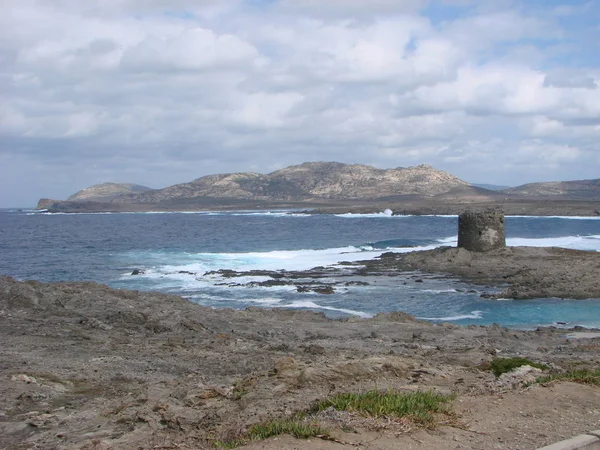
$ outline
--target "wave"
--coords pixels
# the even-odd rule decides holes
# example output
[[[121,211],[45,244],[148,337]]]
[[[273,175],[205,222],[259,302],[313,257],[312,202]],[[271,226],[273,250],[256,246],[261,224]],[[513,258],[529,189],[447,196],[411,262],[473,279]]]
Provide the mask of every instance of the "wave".
[[[386,251],[403,252],[432,249],[444,244],[444,241],[433,240],[430,244],[413,247],[398,247],[390,246],[375,248],[370,245],[341,247],[324,249],[279,250],[266,252],[228,253],[203,253],[191,254],[186,252],[158,254],[154,252],[136,252],[125,255],[127,259],[155,263],[150,267],[145,268],[144,273],[137,276],[157,278],[167,277],[184,281],[201,277],[207,272],[225,269],[240,271],[265,270],[274,271],[300,271],[307,270],[317,267],[329,267],[339,265],[345,262],[354,262],[376,258]],[[252,281],[266,281],[253,277]],[[129,277],[130,273],[123,273],[123,277]],[[240,281],[239,277],[231,281]]]
[[[542,238],[507,238],[507,245],[512,246],[548,247],[560,247],[579,250],[600,251],[600,235],[589,235],[587,236],[571,236]]]
[[[459,292],[455,289],[420,289],[421,292],[431,293],[435,294],[448,293],[454,293]]]
[[[334,267],[343,272],[345,262],[355,264],[360,261],[373,259],[388,251],[400,253],[434,249],[441,246],[456,246],[457,236],[452,236],[431,240],[406,240],[400,239],[375,242],[359,246],[351,246],[322,249],[280,250],[264,252],[231,253],[139,252],[124,255],[130,261],[141,261],[143,274],[131,277],[131,270],[122,274],[120,280],[129,283],[147,282],[160,289],[176,290],[180,292],[193,292],[203,288],[228,289],[239,287],[245,289],[251,288],[273,292],[293,292],[297,287],[293,284],[287,285],[261,286],[256,284],[271,280],[270,276],[249,276],[229,278],[220,274],[205,275],[209,272],[227,269],[242,272],[258,270],[273,271],[303,271],[318,267]],[[571,236],[548,238],[508,238],[507,243],[512,246],[551,246],[593,251],[600,251],[600,234],[589,236]],[[130,267],[127,263],[120,267]]]
[[[370,250],[381,249],[387,251],[392,248],[409,248],[412,250],[417,247],[424,247],[443,243],[445,239],[393,239],[371,242],[358,247],[365,250]]]
[[[560,247],[578,250],[600,251],[600,235],[575,235],[568,236],[541,238],[534,238],[512,237],[507,238],[506,242],[508,246],[543,247]],[[458,236],[450,236],[452,237],[441,238],[434,240],[439,246],[457,246]],[[419,248],[409,250],[418,250]]]
[[[538,216],[516,215],[507,215],[506,218],[514,218],[537,219],[553,219],[574,220],[600,220],[600,216]]]
[[[377,213],[362,214],[358,213],[353,213],[335,214],[336,217],[349,218],[379,218],[400,217],[393,215],[393,211],[389,209],[385,209],[384,211]]]
[[[436,321],[454,321],[470,319],[483,319],[483,311],[472,311],[470,314],[445,317],[419,317],[417,318],[423,320]]]
[[[348,309],[325,306],[319,305],[313,302],[309,301],[296,301],[289,304],[283,305],[279,305],[276,307],[298,309],[325,310],[329,311],[340,312],[346,314],[357,316],[363,318],[370,318],[374,317],[373,315],[365,312],[352,310]]]
[[[183,215],[187,214],[213,216],[254,216],[277,217],[311,217],[311,214],[300,213],[299,210],[260,210],[262,211],[250,210],[220,211],[134,211],[112,212],[80,212],[76,213],[60,212],[50,212],[47,210],[16,210],[7,212],[27,212],[27,215],[109,215],[113,214],[124,215]]]
[[[277,298],[265,298],[255,299],[249,298],[251,299],[243,299],[243,302],[256,303],[256,304],[269,305],[275,305],[279,304],[283,301],[282,300]]]

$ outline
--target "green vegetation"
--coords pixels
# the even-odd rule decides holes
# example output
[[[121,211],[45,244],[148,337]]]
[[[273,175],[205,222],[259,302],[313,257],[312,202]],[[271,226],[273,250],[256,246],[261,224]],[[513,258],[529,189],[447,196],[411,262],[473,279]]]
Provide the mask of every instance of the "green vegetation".
[[[539,369],[544,370],[548,369],[548,366],[538,363],[532,361],[526,358],[518,357],[512,358],[495,358],[491,363],[480,366],[483,370],[491,370],[497,378],[504,373],[507,373],[515,369],[524,365],[528,365]]]
[[[222,448],[235,448],[254,440],[262,440],[283,434],[288,434],[300,439],[307,439],[311,437],[318,436],[328,435],[328,431],[317,424],[313,422],[309,422],[305,420],[306,414],[298,414],[295,418],[284,420],[276,420],[254,425],[250,428],[245,436],[234,440],[215,442],[215,446]]]
[[[375,418],[392,416],[397,417],[408,417],[423,423],[431,423],[433,419],[432,413],[445,412],[444,404],[454,399],[455,395],[443,395],[432,392],[412,392],[408,393],[388,392],[381,392],[375,390],[360,394],[351,393],[338,395],[319,402],[315,407],[316,412],[332,407],[338,410],[361,413]]]
[[[349,393],[337,395],[317,402],[308,414],[302,412],[289,419],[275,420],[254,425],[242,436],[224,441],[218,441],[213,444],[220,448],[235,448],[246,444],[252,441],[265,439],[283,434],[288,434],[300,439],[305,439],[313,437],[329,437],[329,432],[314,422],[309,421],[309,414],[314,414],[332,407],[338,410],[358,413],[377,418],[386,417],[406,417],[418,423],[429,425],[434,423],[434,413],[448,413],[444,405],[454,399],[456,395],[443,395],[432,392],[411,392],[407,393],[389,392],[373,391],[360,394]]]
[[[262,440],[274,436],[285,434],[289,434],[297,438],[304,439],[319,435],[325,435],[329,432],[316,424],[299,419],[293,419],[291,420],[277,420],[261,424],[258,424],[251,427],[248,433],[249,438],[253,440]]]
[[[554,374],[542,377],[538,377],[536,381],[538,383],[548,383],[554,381],[570,381],[585,384],[596,385],[600,385],[600,369],[596,369],[592,370],[588,369],[579,369],[567,373],[561,374]]]

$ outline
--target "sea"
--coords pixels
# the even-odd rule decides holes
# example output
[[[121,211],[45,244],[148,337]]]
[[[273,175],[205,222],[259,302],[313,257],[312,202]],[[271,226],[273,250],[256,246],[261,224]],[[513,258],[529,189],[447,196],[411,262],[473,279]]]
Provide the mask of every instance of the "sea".
[[[481,298],[486,286],[473,286],[455,279],[442,277],[426,278],[425,282],[400,282],[401,278],[384,276],[361,278],[369,284],[347,283],[352,277],[334,275],[322,281],[335,283],[335,293],[328,295],[311,292],[298,292],[295,286],[260,286],[255,283],[268,280],[268,275],[230,279],[211,272],[221,269],[243,270],[304,270],[319,266],[337,268],[342,275],[350,262],[372,259],[387,251],[406,252],[457,244],[457,216],[393,216],[389,210],[376,214],[307,214],[297,211],[269,211],[59,214],[23,209],[2,209],[0,213],[0,274],[20,280],[59,281],[95,281],[115,288],[165,292],[182,296],[196,303],[215,308],[243,309],[249,307],[306,309],[321,312],[332,318],[355,316],[369,318],[381,312],[402,311],[433,322],[450,322],[463,325],[487,325],[495,323],[512,328],[529,329],[545,326],[600,328],[600,299],[580,300],[550,298],[527,300],[498,300]],[[506,218],[507,245],[517,246],[555,246],[600,252],[600,217],[543,217],[511,216]],[[141,274],[131,275],[137,269]]]

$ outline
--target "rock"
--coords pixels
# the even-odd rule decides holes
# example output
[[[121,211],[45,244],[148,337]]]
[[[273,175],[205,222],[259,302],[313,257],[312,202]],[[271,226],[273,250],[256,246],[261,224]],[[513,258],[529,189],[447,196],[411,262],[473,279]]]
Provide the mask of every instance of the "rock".
[[[510,388],[514,389],[536,381],[537,378],[542,374],[542,370],[528,365],[523,365],[507,373],[502,374],[494,383],[495,387],[504,388]]]
[[[45,198],[41,198],[38,202],[36,209],[41,210],[46,210],[51,208],[60,201],[52,199]]]
[[[28,384],[39,384],[38,380],[35,377],[29,376],[25,374],[20,374],[18,375],[13,375],[11,378],[12,381],[19,381]]]
[[[139,269],[136,269],[132,271],[131,275],[140,275],[144,274],[144,271]]]
[[[315,344],[311,344],[303,348],[306,354],[307,353],[313,355],[321,355],[325,354],[325,348],[322,346]]]
[[[57,416],[52,414],[42,414],[35,417],[30,418],[26,423],[31,426],[36,428],[40,428],[44,427],[49,428],[55,425],[59,420]]]
[[[471,251],[478,252],[483,252],[507,246],[506,245],[504,219],[504,215],[502,211],[496,210],[488,210],[480,212],[466,211],[459,215],[458,230],[458,247]]]
[[[314,292],[325,295],[330,295],[335,293],[335,289],[331,286],[321,286],[323,287],[318,287],[314,289]]]
[[[320,294],[326,295],[330,295],[335,293],[335,290],[333,286],[314,286],[298,285],[296,288],[298,293],[303,293],[314,292]]]

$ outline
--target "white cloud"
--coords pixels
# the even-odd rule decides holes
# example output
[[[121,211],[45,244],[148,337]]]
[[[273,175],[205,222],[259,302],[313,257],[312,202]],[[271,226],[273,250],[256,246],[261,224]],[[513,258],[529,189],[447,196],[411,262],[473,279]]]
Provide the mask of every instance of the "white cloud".
[[[592,177],[600,149],[600,67],[592,56],[586,68],[565,58],[563,36],[569,35],[569,56],[589,49],[578,48],[573,36],[586,30],[567,29],[559,17],[578,17],[580,10],[535,10],[517,0],[479,2],[444,0],[442,4],[458,9],[447,17],[427,17],[427,2],[419,0],[334,1],[288,0],[253,6],[240,0],[118,0],[103,2],[84,2],[73,0],[6,0],[0,7],[0,154],[4,158],[0,174],[0,189],[14,191],[15,173],[30,167],[62,165],[66,177],[57,191],[77,191],[83,182],[132,181],[156,186],[185,181],[214,171],[265,170],[313,159],[370,163],[388,167],[428,162],[472,180],[485,173],[488,180],[509,184],[551,177],[569,178]],[[53,194],[19,188],[32,198]],[[87,177],[78,176],[88,163],[93,169]]]
[[[197,27],[185,30],[176,36],[163,37],[151,35],[136,45],[124,52],[121,63],[126,69],[137,71],[207,70],[212,69],[229,68],[233,66],[245,64],[253,64],[253,60],[258,58],[258,53],[255,48],[237,37],[229,34],[218,35],[212,31]]]
[[[277,4],[277,9],[283,12],[296,14],[300,13],[323,17],[331,16],[336,17],[351,17],[362,18],[382,14],[397,14],[414,12],[427,4],[427,0],[371,0],[367,2],[363,0],[330,0],[326,1],[318,0],[280,0]]]

